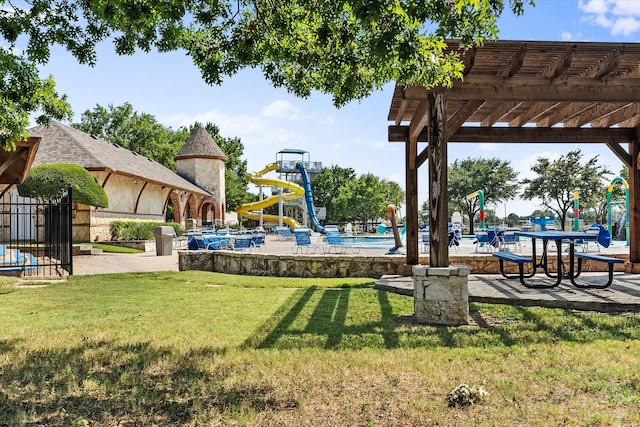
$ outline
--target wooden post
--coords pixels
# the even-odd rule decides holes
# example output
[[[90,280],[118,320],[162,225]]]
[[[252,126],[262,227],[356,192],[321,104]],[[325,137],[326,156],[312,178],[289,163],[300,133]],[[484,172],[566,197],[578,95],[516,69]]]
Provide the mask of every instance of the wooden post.
[[[418,175],[416,157],[417,159],[417,138],[410,138],[406,145],[406,175],[405,179],[406,195],[406,265],[417,265],[418,263],[418,200]]]
[[[429,201],[430,217],[429,221],[430,227],[430,267],[449,267],[448,252],[448,176],[447,147],[445,123],[446,123],[445,94],[441,92],[428,93],[429,107],[429,124],[428,128],[429,150]]]
[[[630,246],[630,260],[632,272],[640,272],[640,168],[640,162],[639,158],[640,154],[640,127],[636,127],[636,137],[629,145],[629,152],[631,159],[631,166],[629,172],[629,222],[625,225],[629,228]]]

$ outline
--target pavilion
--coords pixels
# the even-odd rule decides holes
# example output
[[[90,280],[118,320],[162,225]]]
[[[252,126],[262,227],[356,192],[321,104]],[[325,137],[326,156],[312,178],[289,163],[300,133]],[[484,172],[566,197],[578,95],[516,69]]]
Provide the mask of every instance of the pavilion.
[[[404,142],[406,155],[407,265],[418,265],[418,168],[428,161],[430,248],[430,267],[448,267],[448,214],[447,143],[541,143],[606,144],[629,169],[629,188],[630,272],[640,272],[640,135],[640,44],[632,43],[515,41],[495,41],[466,51],[460,50],[458,42],[448,42],[448,51],[458,51],[464,64],[463,79],[449,87],[430,88],[396,85],[390,108],[388,138],[390,142]],[[423,142],[429,143],[425,148],[418,146]]]

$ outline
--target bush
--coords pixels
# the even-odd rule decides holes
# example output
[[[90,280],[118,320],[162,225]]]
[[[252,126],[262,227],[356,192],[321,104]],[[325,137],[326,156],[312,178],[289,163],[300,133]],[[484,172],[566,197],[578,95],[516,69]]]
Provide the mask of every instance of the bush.
[[[99,207],[108,207],[108,198],[106,192],[91,174],[90,172],[80,166],[73,164],[45,164],[32,167],[25,181],[17,186],[19,194],[23,197],[40,198],[59,198],[71,185],[72,189],[72,198],[74,202]]]
[[[172,222],[168,223],[158,222],[121,221],[113,221],[110,226],[111,241],[128,240],[153,240],[155,228],[159,226],[171,226],[178,236],[183,235],[185,231],[180,225],[179,223]]]

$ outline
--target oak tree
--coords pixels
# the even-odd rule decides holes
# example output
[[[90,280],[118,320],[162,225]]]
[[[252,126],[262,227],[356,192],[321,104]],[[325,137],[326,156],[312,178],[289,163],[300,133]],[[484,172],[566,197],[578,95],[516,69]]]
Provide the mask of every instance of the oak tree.
[[[336,1],[300,0],[250,1],[174,0],[169,2],[116,0],[105,1],[38,0],[16,3],[0,0],[0,141],[1,145],[10,148],[15,140],[24,138],[29,115],[39,111],[38,123],[69,117],[70,109],[65,97],[55,91],[52,79],[40,80],[36,67],[47,62],[53,45],[63,46],[81,63],[92,65],[97,61],[96,45],[105,40],[112,40],[117,54],[133,54],[137,52],[184,50],[200,70],[203,78],[208,84],[221,84],[224,79],[247,67],[259,69],[274,86],[282,87],[299,96],[306,97],[315,91],[331,94],[335,105],[340,106],[354,99],[362,99],[389,82],[427,86],[448,85],[462,76],[463,67],[457,53],[445,54],[446,39],[458,39],[463,49],[498,36],[497,20],[505,10],[505,2],[512,13],[520,16],[527,4],[534,4],[534,0],[394,0],[340,0]]]

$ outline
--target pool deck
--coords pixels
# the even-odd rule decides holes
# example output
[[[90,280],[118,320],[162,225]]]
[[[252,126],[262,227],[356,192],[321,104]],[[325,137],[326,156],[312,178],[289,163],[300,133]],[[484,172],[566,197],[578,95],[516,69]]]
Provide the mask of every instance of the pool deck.
[[[549,289],[533,289],[522,286],[518,280],[504,278],[500,275],[485,274],[481,275],[470,275],[468,281],[469,301],[474,302],[523,306],[536,306],[550,308],[557,308],[604,312],[635,312],[640,311],[640,274],[614,273],[614,282],[608,289],[582,289],[574,287],[567,282],[560,284],[557,288]],[[376,281],[375,288],[380,290],[413,297],[414,286],[412,277],[396,276],[384,276]],[[602,276],[603,273],[587,273],[586,277]]]

